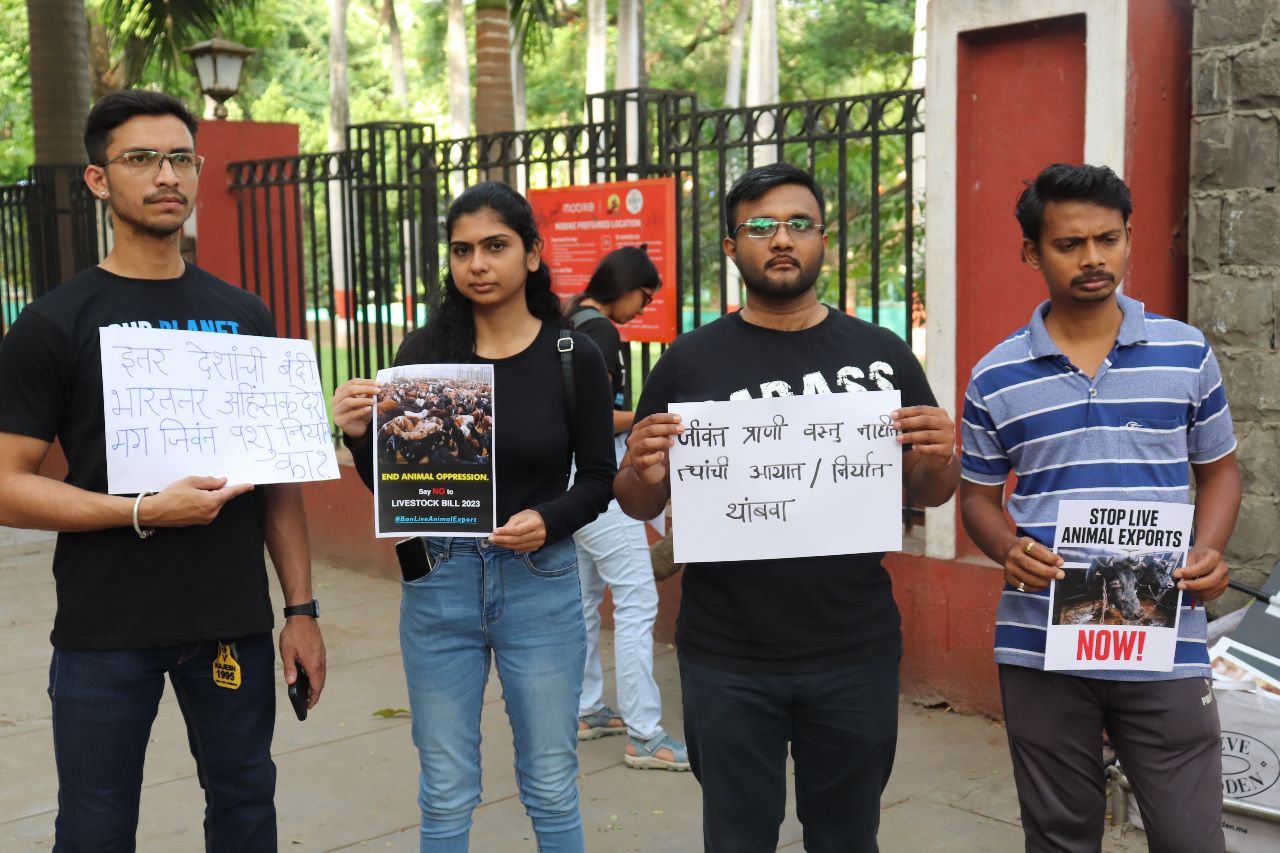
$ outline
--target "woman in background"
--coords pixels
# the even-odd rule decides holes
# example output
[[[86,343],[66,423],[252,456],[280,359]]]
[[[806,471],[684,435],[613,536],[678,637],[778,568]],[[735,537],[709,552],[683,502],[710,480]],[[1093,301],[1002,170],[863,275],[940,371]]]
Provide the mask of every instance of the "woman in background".
[[[587,642],[586,666],[579,709],[578,738],[586,740],[608,735],[629,735],[623,758],[627,766],[639,769],[689,770],[686,745],[666,733],[661,726],[661,696],[653,674],[653,629],[659,603],[644,524],[628,517],[613,500],[604,514],[575,533]],[[642,247],[622,247],[603,257],[584,291],[572,300],[567,313],[574,328],[590,336],[604,356],[613,386],[613,425],[616,459],[621,461],[634,414],[626,409],[627,355],[616,327],[639,317],[661,285],[658,271]],[[600,608],[606,584],[613,594],[614,648],[618,711],[604,704],[602,667],[599,648]]]

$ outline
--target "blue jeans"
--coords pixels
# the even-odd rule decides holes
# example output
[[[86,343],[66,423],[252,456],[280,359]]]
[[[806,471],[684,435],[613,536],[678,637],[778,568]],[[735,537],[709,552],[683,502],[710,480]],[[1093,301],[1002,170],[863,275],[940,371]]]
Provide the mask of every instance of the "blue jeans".
[[[542,853],[583,853],[584,843],[577,786],[577,712],[585,655],[585,637],[573,541],[569,537],[528,554],[490,545],[487,539],[431,538],[426,542],[437,568],[423,579],[403,583],[400,638],[411,709],[413,738],[420,757],[421,850],[439,853],[466,851],[473,813],[481,794],[480,716],[491,659],[495,660],[514,737],[516,781]]]
[[[275,713],[274,648],[270,633],[235,639],[236,657],[241,667],[241,688],[233,690],[214,685],[212,668],[219,644],[210,641],[146,650],[94,651],[53,650],[49,680],[55,754],[59,785],[54,851],[61,853],[134,851],[145,752],[167,673],[177,696],[206,802],[204,825],[206,850],[251,853],[277,850],[274,799],[276,770],[270,755]]]

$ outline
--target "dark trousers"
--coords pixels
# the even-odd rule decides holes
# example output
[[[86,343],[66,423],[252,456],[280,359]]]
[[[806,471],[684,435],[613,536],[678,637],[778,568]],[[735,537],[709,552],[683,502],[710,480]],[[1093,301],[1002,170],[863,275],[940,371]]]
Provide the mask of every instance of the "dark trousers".
[[[1123,682],[1079,677],[1002,664],[1000,674],[1006,724],[1028,853],[1098,853],[1105,827],[1105,781],[1102,757],[1104,727],[1138,802],[1152,853],[1220,853],[1226,849],[1222,832],[1220,726],[1210,684],[1200,677],[1156,682]]]
[[[235,640],[236,656],[241,668],[241,687],[235,691],[214,685],[211,674],[218,643],[206,642],[157,649],[117,651],[53,651],[49,689],[59,787],[55,853],[111,853],[134,850],[145,753],[167,672],[177,697],[206,799],[204,829],[206,850],[251,853],[276,850],[275,767],[270,755],[275,709],[273,641],[269,632]]]
[[[898,714],[898,658],[821,672],[797,674],[764,674],[731,672],[680,660],[685,730],[693,772],[702,786],[705,853],[772,853],[777,847],[779,827],[785,814],[787,745],[795,762],[796,813],[803,826],[804,849],[810,853],[875,853],[880,795],[889,778],[896,749]]]

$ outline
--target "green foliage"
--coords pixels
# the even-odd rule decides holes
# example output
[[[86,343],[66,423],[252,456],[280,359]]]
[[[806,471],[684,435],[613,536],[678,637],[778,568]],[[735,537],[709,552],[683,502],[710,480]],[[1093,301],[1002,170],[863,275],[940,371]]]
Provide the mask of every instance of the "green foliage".
[[[25,0],[0,0],[0,90],[6,93],[0,101],[0,184],[13,183],[26,177],[28,165],[34,160],[34,142],[31,118],[31,105],[29,71],[29,49]]]
[[[117,84],[164,87],[204,111],[190,62],[179,50],[212,36],[220,26],[229,37],[258,50],[246,63],[240,96],[227,103],[233,117],[298,123],[303,150],[318,151],[327,147],[328,64],[327,0],[86,0],[88,11],[106,33],[110,49],[109,68]],[[778,0],[781,97],[792,100],[874,91],[903,85],[909,72],[914,0]],[[447,0],[395,0],[404,46],[410,100],[407,115],[392,95],[387,28],[380,22],[383,0],[349,0],[348,47],[352,121],[404,120],[447,125],[447,74],[445,56]],[[650,0],[645,5],[645,62],[649,87],[695,92],[703,108],[723,105],[730,28],[741,0]],[[533,127],[579,122],[583,116],[586,19],[584,0],[511,0],[513,19],[526,33],[528,122]],[[0,107],[0,178],[20,177],[31,155],[29,84],[27,80],[25,3],[21,0],[0,0],[0,79],[9,95]],[[476,0],[466,0],[467,19],[473,19]]]
[[[119,65],[119,73],[112,82],[121,87],[129,87],[142,80],[149,70],[168,90],[177,87],[182,74],[189,69],[189,62],[182,52],[184,48],[212,37],[219,29],[228,26],[237,13],[251,13],[258,0],[88,0],[87,9],[96,12],[106,32],[111,55]]]

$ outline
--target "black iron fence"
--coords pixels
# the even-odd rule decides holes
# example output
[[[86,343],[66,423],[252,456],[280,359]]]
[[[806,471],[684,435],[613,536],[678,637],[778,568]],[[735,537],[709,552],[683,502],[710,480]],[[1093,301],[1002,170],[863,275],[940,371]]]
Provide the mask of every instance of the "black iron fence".
[[[105,206],[89,191],[82,178],[84,164],[60,166],[33,166],[28,171],[28,178],[18,184],[0,187],[0,337],[25,305],[75,273],[98,262],[108,249],[111,237],[109,219],[105,214]]]
[[[678,329],[692,328],[741,304],[737,279],[719,247],[724,233],[721,199],[736,176],[759,163],[785,160],[811,170],[826,193],[829,249],[819,289],[823,301],[893,329],[910,342],[923,316],[921,215],[914,193],[913,159],[922,131],[922,89],[737,109],[699,110],[691,93],[629,89],[590,97],[583,123],[454,139],[437,139],[429,126],[385,123],[352,127],[346,152],[233,164],[230,177],[239,212],[245,286],[259,292],[285,321],[318,344],[329,388],[351,375],[368,375],[389,362],[401,337],[424,322],[439,292],[444,254],[443,216],[451,199],[467,186],[487,178],[502,180],[522,190],[637,178],[673,177],[677,188],[677,279]],[[644,379],[656,350],[633,343],[633,381]]]
[[[503,180],[522,190],[637,178],[672,177],[676,182],[677,242],[677,323],[680,330],[697,326],[741,304],[736,274],[720,250],[724,229],[721,200],[735,178],[754,165],[782,159],[811,170],[826,193],[829,248],[818,290],[823,301],[888,327],[910,341],[923,315],[921,215],[914,192],[913,158],[922,132],[922,89],[735,109],[700,110],[691,93],[630,89],[590,97],[580,124],[454,139],[437,139],[431,125],[376,122],[349,127],[346,151],[230,164],[228,171],[237,209],[241,284],[266,300],[284,330],[315,342],[329,392],[348,376],[367,375],[389,363],[403,334],[424,323],[441,286],[444,210],[461,189],[487,177]],[[79,177],[83,166],[32,168],[28,182],[0,189],[0,335],[23,305],[70,275],[99,260],[110,245],[108,219]],[[633,383],[646,375],[657,348],[633,344]]]

